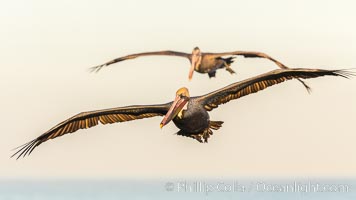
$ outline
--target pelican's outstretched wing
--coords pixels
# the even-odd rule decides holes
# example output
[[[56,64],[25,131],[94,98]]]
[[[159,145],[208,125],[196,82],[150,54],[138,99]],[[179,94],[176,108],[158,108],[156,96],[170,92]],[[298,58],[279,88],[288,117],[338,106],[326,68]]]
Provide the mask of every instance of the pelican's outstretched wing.
[[[10,157],[17,155],[17,159],[22,156],[30,155],[33,150],[42,143],[48,140],[70,133],[72,133],[80,129],[86,129],[98,125],[99,123],[104,124],[109,124],[118,122],[122,122],[151,117],[158,116],[162,116],[166,114],[170,107],[171,103],[158,105],[140,106],[131,106],[100,110],[80,113],[60,123],[49,130],[35,139],[19,147],[18,146],[19,150]]]
[[[239,56],[243,56],[246,58],[264,58],[269,60],[273,62],[279,66],[279,67],[283,69],[287,69],[288,67],[283,64],[279,61],[266,54],[261,52],[245,51],[234,51],[232,52],[214,53],[205,53],[203,54],[209,55],[222,56],[235,55]]]
[[[97,72],[102,68],[109,65],[126,60],[136,58],[140,56],[148,56],[159,55],[174,56],[178,56],[185,57],[188,59],[192,58],[191,57],[191,54],[187,54],[187,53],[172,51],[168,50],[166,51],[148,52],[141,53],[128,55],[123,57],[120,57],[105,63],[101,65],[96,66],[91,68],[91,71],[96,72]]]
[[[288,67],[279,61],[266,54],[262,52],[244,51],[235,51],[231,52],[215,53],[204,53],[207,54],[218,56],[224,56],[233,55],[242,56],[246,58],[264,58],[269,60],[273,62],[282,69],[289,69]],[[298,78],[296,79],[303,84],[303,85],[307,90],[309,93],[311,90],[311,89],[305,82]]]
[[[340,76],[346,78],[356,75],[352,72],[343,70],[334,70],[312,69],[279,69],[271,71],[267,73],[232,84],[223,88],[196,98],[203,104],[205,109],[209,111],[217,107],[221,104],[229,102],[230,100],[237,99],[246,95],[252,94],[271,86],[288,80],[300,78],[303,79],[314,78],[322,76]]]

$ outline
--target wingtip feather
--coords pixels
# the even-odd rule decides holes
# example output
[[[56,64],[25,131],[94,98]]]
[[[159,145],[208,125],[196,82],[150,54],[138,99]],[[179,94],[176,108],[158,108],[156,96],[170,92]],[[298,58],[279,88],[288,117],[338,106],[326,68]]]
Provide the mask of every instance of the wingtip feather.
[[[12,158],[16,156],[17,156],[16,159],[17,161],[22,155],[22,157],[26,157],[25,156],[30,154],[36,146],[38,146],[39,141],[38,140],[37,138],[20,146],[13,149],[13,150],[17,150],[16,152],[9,157]],[[18,150],[16,149],[20,149]]]

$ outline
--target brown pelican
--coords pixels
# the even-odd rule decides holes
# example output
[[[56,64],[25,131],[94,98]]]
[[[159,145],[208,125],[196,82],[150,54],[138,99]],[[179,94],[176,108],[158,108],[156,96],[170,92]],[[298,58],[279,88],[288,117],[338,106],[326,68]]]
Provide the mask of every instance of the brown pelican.
[[[91,68],[91,71],[100,71],[103,67],[119,62],[130,59],[133,59],[142,56],[164,55],[167,56],[178,56],[187,58],[190,61],[191,65],[188,78],[191,80],[193,76],[194,71],[201,73],[207,73],[210,78],[216,76],[216,70],[225,68],[229,72],[232,74],[235,73],[230,66],[234,61],[232,56],[242,56],[246,58],[264,58],[269,60],[273,62],[282,69],[287,69],[289,68],[277,60],[264,53],[260,52],[244,51],[238,51],[218,53],[206,53],[200,51],[199,47],[195,47],[191,54],[186,53],[182,52],[172,51],[169,50],[165,51],[147,52],[128,55],[123,57],[120,57],[100,65]],[[303,80],[298,79],[304,86],[308,91],[310,90],[309,86],[302,81]],[[231,56],[224,59],[222,56]]]
[[[255,93],[268,87],[282,82],[288,80],[299,78],[303,79],[314,78],[322,76],[340,76],[346,78],[353,76],[352,72],[340,70],[304,69],[278,69],[261,75],[237,82],[215,91],[201,96],[191,97],[187,88],[180,88],[176,93],[174,101],[169,103],[153,105],[141,105],[121,107],[85,112],[80,113],[58,124],[33,140],[19,147],[19,150],[11,156],[18,155],[17,158],[30,154],[39,145],[48,140],[82,129],[90,128],[99,124],[108,124],[158,116],[165,116],[160,124],[161,128],[172,120],[176,126],[181,130],[176,134],[193,138],[200,142],[208,142],[208,138],[213,134],[212,130],[217,130],[222,126],[223,121],[211,121],[208,112],[221,105],[230,101],[250,94]]]

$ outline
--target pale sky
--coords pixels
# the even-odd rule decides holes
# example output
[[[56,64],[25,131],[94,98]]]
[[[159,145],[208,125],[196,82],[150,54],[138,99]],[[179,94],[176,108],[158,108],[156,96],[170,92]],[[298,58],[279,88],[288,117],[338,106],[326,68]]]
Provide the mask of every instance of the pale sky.
[[[201,144],[192,139],[174,135],[178,130],[173,123],[159,129],[160,117],[96,127],[79,131],[44,143],[34,150],[30,157],[16,161],[9,158],[12,153],[11,149],[37,137],[58,123],[80,112],[128,105],[164,103],[173,100],[176,90],[183,86],[189,87],[191,96],[201,95],[232,83],[277,68],[274,64],[266,60],[238,58],[232,66],[238,75],[231,75],[224,70],[218,70],[216,78],[209,79],[207,75],[195,73],[191,83],[187,79],[189,64],[188,60],[176,57],[146,57],[120,63],[107,68],[96,74],[87,73],[88,68],[102,63],[119,56],[146,51],[171,50],[190,52],[197,45],[202,51],[213,52],[244,50],[265,52],[290,67],[303,67],[333,69],[355,68],[356,48],[355,1],[311,1],[307,0],[291,1],[278,0],[264,1],[219,1],[213,2],[184,0],[172,2],[160,0],[152,1],[34,1],[17,0],[0,2],[0,62],[1,118],[2,122],[0,148],[0,178],[157,178],[190,177],[214,178],[225,177],[356,177],[356,134],[355,130],[356,108],[356,78],[349,80],[336,77],[330,77],[307,80],[313,91],[310,96],[298,81],[290,81],[228,103],[209,113],[211,119],[224,121],[223,127],[214,133],[207,144]]]

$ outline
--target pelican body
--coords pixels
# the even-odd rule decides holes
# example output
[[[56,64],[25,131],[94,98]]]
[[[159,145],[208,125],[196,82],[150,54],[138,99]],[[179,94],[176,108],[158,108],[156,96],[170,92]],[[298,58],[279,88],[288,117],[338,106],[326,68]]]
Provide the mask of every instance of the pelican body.
[[[171,121],[173,121],[177,128],[180,129],[177,133],[179,135],[189,137],[201,142],[208,142],[208,138],[213,134],[213,130],[218,130],[222,125],[223,121],[212,121],[208,112],[216,108],[220,105],[228,102],[259,91],[271,86],[288,80],[300,78],[305,79],[323,76],[339,76],[347,78],[355,75],[352,72],[341,70],[304,69],[278,69],[267,73],[238,82],[232,84],[220,89],[201,96],[191,97],[187,88],[180,88],[176,93],[174,101],[163,104],[130,106],[99,110],[80,113],[58,124],[33,140],[19,147],[19,150],[11,156],[18,155],[17,158],[30,154],[36,147],[50,139],[53,139],[69,133],[72,133],[80,129],[86,129],[100,124],[108,124],[158,116],[164,116],[160,124],[161,128]]]
[[[200,103],[193,98],[188,101],[188,105],[186,110],[182,110],[182,112],[181,116],[178,116],[173,119],[174,124],[183,132],[188,133],[196,133],[201,132],[208,128],[209,126],[210,118],[208,113],[203,107]]]
[[[189,60],[191,64],[191,68],[189,72],[189,80],[191,80],[193,75],[194,70],[195,71],[201,73],[207,73],[210,79],[211,78],[216,76],[216,71],[219,69],[225,69],[232,74],[236,73],[235,72],[230,66],[234,61],[234,57],[230,57],[224,58],[220,56],[213,53],[201,53],[199,48],[197,47],[195,48],[194,48]],[[280,65],[284,66],[283,64]]]

